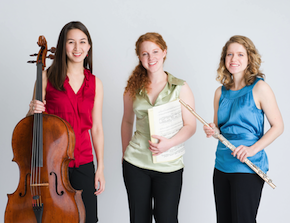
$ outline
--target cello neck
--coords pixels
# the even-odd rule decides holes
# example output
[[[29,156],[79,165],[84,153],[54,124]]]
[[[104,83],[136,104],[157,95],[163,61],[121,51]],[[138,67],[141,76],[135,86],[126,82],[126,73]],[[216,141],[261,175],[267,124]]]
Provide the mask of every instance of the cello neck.
[[[45,50],[43,46],[42,45],[37,61],[37,66],[36,83],[36,90],[35,99],[41,101],[43,101],[42,94],[42,72],[44,68],[44,65],[42,61],[42,57],[44,57],[47,55],[43,55],[43,53]]]

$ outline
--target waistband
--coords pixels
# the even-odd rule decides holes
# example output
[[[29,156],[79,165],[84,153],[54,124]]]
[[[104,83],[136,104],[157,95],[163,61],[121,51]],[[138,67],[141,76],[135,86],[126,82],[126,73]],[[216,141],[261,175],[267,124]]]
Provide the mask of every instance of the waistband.
[[[260,137],[254,134],[250,133],[251,134],[247,133],[236,134],[226,133],[220,133],[228,140],[254,140],[256,141],[260,139]]]

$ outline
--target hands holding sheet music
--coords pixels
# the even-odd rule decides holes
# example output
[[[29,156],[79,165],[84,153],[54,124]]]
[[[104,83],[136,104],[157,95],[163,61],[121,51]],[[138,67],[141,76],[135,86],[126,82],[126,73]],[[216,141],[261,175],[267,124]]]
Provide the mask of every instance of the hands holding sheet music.
[[[152,153],[154,157],[155,156],[167,151],[168,150],[174,145],[171,145],[170,143],[170,139],[165,138],[165,137],[154,135],[151,136],[159,141],[157,142],[159,143],[154,143],[149,140],[149,149]]]

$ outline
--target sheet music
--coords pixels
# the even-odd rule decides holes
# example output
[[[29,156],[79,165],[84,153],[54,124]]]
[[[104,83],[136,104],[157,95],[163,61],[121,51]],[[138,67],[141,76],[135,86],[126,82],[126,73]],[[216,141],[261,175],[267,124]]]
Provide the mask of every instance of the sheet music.
[[[178,100],[176,100],[165,104],[155,107],[148,109],[148,113],[150,129],[150,135],[157,135],[162,136],[166,138],[171,138],[183,127],[183,123],[181,109],[181,105]],[[184,143],[183,143],[169,149],[169,150],[157,156],[153,156],[153,163],[165,162],[177,159],[185,153]],[[159,141],[156,139],[151,137],[152,142],[156,143]]]

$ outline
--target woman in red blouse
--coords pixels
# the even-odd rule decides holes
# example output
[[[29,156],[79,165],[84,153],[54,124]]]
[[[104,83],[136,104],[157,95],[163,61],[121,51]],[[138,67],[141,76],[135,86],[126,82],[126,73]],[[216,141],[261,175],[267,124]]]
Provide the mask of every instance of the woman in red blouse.
[[[71,184],[76,190],[83,190],[82,196],[86,211],[86,223],[95,223],[97,220],[97,200],[96,196],[102,193],[105,188],[105,181],[103,172],[104,166],[103,158],[104,140],[102,121],[103,88],[102,82],[92,74],[92,42],[87,28],[81,22],[70,22],[63,27],[59,36],[55,58],[51,66],[47,70],[43,72],[43,102],[35,100],[35,93],[29,106],[30,108],[27,115],[31,115],[35,113],[40,113],[45,111],[49,114],[57,115],[70,123],[74,130],[76,138],[74,154],[75,160],[71,161],[69,165],[69,176]],[[92,149],[91,137],[97,160],[97,171],[95,172]],[[89,129],[92,133],[90,139]]]

